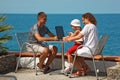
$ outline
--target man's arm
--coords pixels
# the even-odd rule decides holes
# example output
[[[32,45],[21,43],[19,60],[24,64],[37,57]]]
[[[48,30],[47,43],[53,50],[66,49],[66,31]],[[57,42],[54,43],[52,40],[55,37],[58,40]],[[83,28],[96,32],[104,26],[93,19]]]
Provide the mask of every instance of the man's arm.
[[[39,42],[48,41],[57,40],[57,37],[42,37],[39,33],[35,33],[34,36]],[[52,35],[51,34],[51,36],[52,36]]]
[[[52,33],[48,33],[49,37],[54,37],[56,36]]]

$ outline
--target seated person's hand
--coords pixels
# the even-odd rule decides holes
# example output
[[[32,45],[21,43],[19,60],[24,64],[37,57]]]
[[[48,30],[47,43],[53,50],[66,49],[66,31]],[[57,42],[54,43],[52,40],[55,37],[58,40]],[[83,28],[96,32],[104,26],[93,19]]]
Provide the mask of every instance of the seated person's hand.
[[[72,36],[73,34],[73,32],[69,32],[68,35],[68,36]]]
[[[57,36],[53,37],[54,42],[55,41],[59,40],[58,39]]]
[[[68,41],[67,38],[68,40],[68,35],[67,37],[63,37],[63,41]]]

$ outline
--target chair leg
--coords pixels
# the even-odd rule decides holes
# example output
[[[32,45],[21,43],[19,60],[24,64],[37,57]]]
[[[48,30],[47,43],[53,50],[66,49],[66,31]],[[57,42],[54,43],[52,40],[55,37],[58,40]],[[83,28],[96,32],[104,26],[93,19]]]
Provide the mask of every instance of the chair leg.
[[[34,68],[37,76],[37,72],[36,61],[36,54],[35,52],[33,58],[34,56]]]
[[[36,68],[36,58],[35,55],[34,55],[33,59],[34,58],[34,70]],[[35,53],[34,53],[35,54]]]
[[[16,73],[18,69],[20,61],[21,56],[21,52],[20,50],[20,54],[18,58],[16,67],[15,72]]]
[[[32,50],[34,55],[33,56],[34,64],[35,74],[38,75],[37,73],[37,69],[36,65],[37,67],[36,62],[36,53],[33,48],[33,46],[30,46],[30,47]]]
[[[17,63],[15,71],[16,74],[17,72],[20,61],[20,57],[19,56]]]
[[[95,70],[96,80],[100,80],[98,78],[97,69],[95,63],[94,57],[92,57],[93,61],[94,68]]]
[[[104,67],[105,73],[107,72],[106,69],[105,61],[103,57],[103,55],[100,56],[102,56],[102,60]],[[107,75],[108,74],[106,74],[106,75]]]
[[[36,53],[32,47],[30,48],[33,50],[34,56],[33,55],[34,59],[34,64],[35,74],[38,75],[37,73],[37,69],[36,65],[37,67],[36,62]]]
[[[37,72],[36,61],[36,56],[35,54],[34,61],[34,66],[36,74],[37,75],[38,75]]]
[[[77,55],[78,54],[75,54],[73,62],[73,65],[70,72],[69,78],[71,78],[74,67],[75,62]]]

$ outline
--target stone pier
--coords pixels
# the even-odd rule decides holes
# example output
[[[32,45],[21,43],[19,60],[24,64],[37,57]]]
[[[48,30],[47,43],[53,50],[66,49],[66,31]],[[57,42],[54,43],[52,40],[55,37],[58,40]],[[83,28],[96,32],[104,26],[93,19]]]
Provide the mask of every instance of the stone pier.
[[[107,79],[110,80],[120,80],[120,62],[117,62],[117,65],[107,68]]]
[[[16,56],[13,54],[8,54],[10,55],[6,55],[0,56],[0,74],[3,74],[8,73],[14,71],[15,71],[16,65]]]

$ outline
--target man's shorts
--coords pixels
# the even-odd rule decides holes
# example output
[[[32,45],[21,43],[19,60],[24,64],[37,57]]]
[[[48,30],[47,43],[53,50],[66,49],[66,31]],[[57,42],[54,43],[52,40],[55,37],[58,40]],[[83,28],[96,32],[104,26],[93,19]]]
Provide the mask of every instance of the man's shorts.
[[[50,49],[54,48],[53,47],[53,45],[41,44],[31,44],[31,45],[35,52],[38,52],[43,53],[44,52],[44,48],[46,48],[46,47]],[[30,51],[28,52],[32,51],[32,50],[28,44],[26,47],[27,51]]]

